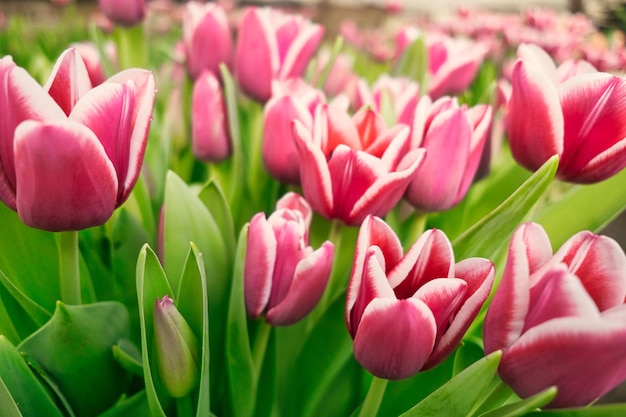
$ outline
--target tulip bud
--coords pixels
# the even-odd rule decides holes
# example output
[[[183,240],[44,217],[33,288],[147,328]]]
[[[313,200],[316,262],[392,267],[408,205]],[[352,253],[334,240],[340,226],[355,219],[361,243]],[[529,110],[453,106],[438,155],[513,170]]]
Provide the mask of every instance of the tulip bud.
[[[192,95],[192,147],[194,155],[202,161],[221,161],[228,158],[232,151],[224,100],[220,84],[213,73],[205,70],[195,82]]]
[[[124,26],[132,26],[139,23],[144,19],[146,12],[146,4],[145,0],[99,0],[99,7],[109,20],[117,24]]]
[[[163,384],[170,395],[177,398],[187,395],[196,385],[199,379],[200,359],[199,344],[191,328],[174,305],[172,299],[166,295],[162,298],[156,300],[154,312],[154,339],[156,347],[157,368]]]

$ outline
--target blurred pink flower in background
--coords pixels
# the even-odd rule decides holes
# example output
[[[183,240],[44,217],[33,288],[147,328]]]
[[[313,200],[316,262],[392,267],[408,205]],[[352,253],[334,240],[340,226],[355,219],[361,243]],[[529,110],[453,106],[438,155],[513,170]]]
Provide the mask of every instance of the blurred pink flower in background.
[[[124,26],[132,26],[140,23],[144,20],[146,13],[146,0],[99,0],[99,6],[101,10],[107,18],[116,24]]]

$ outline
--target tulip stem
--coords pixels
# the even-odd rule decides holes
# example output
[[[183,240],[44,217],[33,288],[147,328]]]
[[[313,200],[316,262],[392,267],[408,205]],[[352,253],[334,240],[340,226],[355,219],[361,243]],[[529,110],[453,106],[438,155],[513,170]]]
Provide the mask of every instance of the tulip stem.
[[[375,416],[377,415],[387,386],[388,380],[374,376],[372,380],[367,394],[365,399],[359,412],[358,417],[362,417]]]
[[[191,396],[191,394],[187,394],[182,397],[176,399],[176,405],[177,417],[193,417],[195,414],[193,410],[193,406]]]
[[[74,305],[81,305],[81,289],[79,263],[78,231],[64,231],[56,234],[56,238],[59,257],[59,265],[60,281],[61,299],[65,304]]]
[[[262,367],[268,342],[272,327],[264,320],[259,320],[258,325],[255,336],[252,351],[252,353],[256,374],[259,378]]]
[[[404,237],[404,247],[405,251],[412,246],[419,237],[424,231],[426,227],[426,223],[428,216],[428,214],[416,211],[408,220],[408,226],[406,234]]]

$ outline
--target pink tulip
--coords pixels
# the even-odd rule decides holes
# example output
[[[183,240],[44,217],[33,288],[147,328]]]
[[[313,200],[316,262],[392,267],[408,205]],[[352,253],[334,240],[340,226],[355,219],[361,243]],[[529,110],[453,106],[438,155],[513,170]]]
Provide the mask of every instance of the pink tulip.
[[[528,397],[550,386],[557,386],[558,392],[550,407],[582,406],[590,403],[626,379],[626,304],[626,257],[619,244],[610,238],[584,231],[573,236],[553,255],[549,239],[542,227],[532,222],[518,227],[511,240],[506,267],[499,287],[492,301],[484,322],[484,340],[486,353],[502,350],[503,354],[499,369],[500,377],[521,397]]]
[[[365,105],[371,106],[379,113],[383,111],[383,101],[387,99],[390,109],[397,120],[408,125],[419,99],[420,88],[418,83],[408,78],[398,77],[391,77],[383,73],[375,82],[370,89],[364,81],[359,82],[356,91],[354,102],[354,108],[359,109]]]
[[[132,26],[142,22],[146,13],[146,0],[99,0],[99,7],[108,19],[117,24],[124,26]]]
[[[442,211],[452,208],[462,200],[473,181],[479,165],[490,131],[492,119],[492,108],[488,105],[478,105],[468,109],[465,105],[459,106],[455,98],[443,97],[433,103],[428,95],[420,99],[412,117],[412,137],[411,148],[424,147],[427,153],[423,164],[419,167],[416,175],[407,189],[406,198],[413,206],[424,212]]]
[[[0,113],[7,116],[0,119],[0,199],[18,214],[25,224],[48,231],[77,230],[101,224],[127,199],[138,177],[142,164],[155,95],[155,81],[151,72],[143,70],[127,70],[116,75],[97,87],[89,90],[89,78],[84,65],[74,50],[70,49],[61,55],[49,80],[43,88],[23,69],[15,65],[9,56],[0,60]]]
[[[488,296],[493,282],[495,271],[492,263],[487,259],[471,258],[455,263],[452,247],[444,232],[434,229],[426,231],[405,254],[399,240],[391,228],[380,218],[368,216],[360,227],[348,290],[345,317],[349,331],[354,340],[354,352],[356,360],[367,370],[378,377],[395,380],[409,377],[421,370],[433,367],[446,358],[456,347]]]
[[[269,8],[248,8],[244,13],[240,26],[235,54],[235,76],[242,90],[258,101],[265,102],[271,97],[272,81],[301,77],[305,70],[312,55],[321,41],[324,31],[323,27],[306,20],[302,16],[291,15]]]
[[[317,304],[323,295],[332,267],[334,252],[334,245],[327,240],[317,251],[309,246],[308,235],[312,212],[305,199],[294,193],[287,193],[277,204],[276,210],[266,219],[264,213],[259,213],[252,218],[249,226],[244,271],[244,286],[245,302],[248,315],[255,319],[264,314],[268,323],[274,325],[290,325],[304,318]]]
[[[107,78],[99,51],[97,47],[94,43],[85,41],[71,44],[70,47],[75,49],[82,59],[86,67],[92,86],[96,86],[104,82]],[[114,65],[117,61],[117,52],[114,43],[109,42],[104,45],[104,52],[108,61]]]
[[[205,69],[219,75],[219,68],[220,62],[230,66],[232,50],[232,37],[226,13],[222,7],[213,3],[202,4],[193,1],[186,4],[183,17],[183,38],[184,42],[187,68],[191,78],[195,80]]]
[[[623,104],[626,99],[626,80],[607,73],[585,73],[574,76],[562,82],[563,74],[571,74],[570,70],[558,71],[548,55],[537,47],[522,44],[518,50],[518,57],[512,75],[512,88],[507,111],[507,130],[512,154],[518,163],[530,170],[536,170],[553,155],[560,155],[560,161],[556,176],[562,180],[579,183],[593,183],[609,178],[626,166],[626,109]]]
[[[215,161],[219,162],[226,159],[231,155],[232,149],[224,98],[219,81],[213,73],[205,71],[195,81],[192,94],[192,149],[195,157],[204,162]]]
[[[351,118],[346,112],[328,105],[322,105],[317,108],[312,129],[308,129],[299,121],[294,121],[294,135],[300,159],[300,174],[303,193],[313,209],[328,219],[339,219],[350,225],[359,225],[368,214],[383,216],[387,214],[401,198],[424,158],[424,149],[416,149],[407,153],[409,129],[404,125],[396,125],[388,130],[381,117],[369,108],[364,108]]]
[[[318,104],[326,102],[324,93],[307,84],[302,79],[291,79],[283,82],[275,82],[273,96],[266,104],[264,110],[264,120],[262,146],[262,156],[266,168],[272,176],[282,182],[294,184],[300,184],[300,165],[298,153],[293,137],[292,128],[292,120],[299,120],[307,129],[311,129],[313,124],[313,115]]]

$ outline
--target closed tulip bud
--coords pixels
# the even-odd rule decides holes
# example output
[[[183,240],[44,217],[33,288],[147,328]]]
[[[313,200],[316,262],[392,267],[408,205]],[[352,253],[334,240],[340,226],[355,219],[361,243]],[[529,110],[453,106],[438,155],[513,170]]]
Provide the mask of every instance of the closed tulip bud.
[[[393,380],[407,378],[421,370],[430,368],[440,363],[455,349],[490,293],[495,271],[492,263],[487,259],[471,258],[455,263],[451,244],[443,232],[434,229],[426,231],[405,254],[398,238],[390,227],[380,218],[368,215],[359,231],[347,296],[345,317],[348,329],[354,340],[354,356],[363,367],[376,376]]]
[[[447,210],[458,204],[464,197],[473,181],[481,160],[484,148],[491,130],[492,108],[488,105],[480,105],[470,108],[458,105],[456,99],[444,97],[433,103],[428,96],[424,96],[419,102],[413,114],[411,148],[426,148],[426,157],[407,189],[406,198],[413,206],[424,212],[433,212]]]
[[[142,22],[146,13],[146,4],[145,0],[99,0],[99,7],[107,18],[116,24],[124,26],[132,26]]]
[[[501,349],[503,353],[499,368],[499,375],[521,398],[529,397],[551,386],[557,386],[557,395],[548,407],[574,407],[587,405],[626,379],[626,256],[617,242],[610,238],[583,231],[573,236],[554,255],[548,236],[540,225],[528,222],[517,229],[510,242],[507,262],[501,282],[488,309],[484,323],[484,342],[486,354]]]
[[[317,109],[312,129],[308,129],[298,121],[294,121],[294,135],[301,163],[300,170],[301,183],[305,197],[315,211],[329,219],[339,219],[350,225],[359,225],[368,214],[385,216],[402,197],[424,157],[424,149],[416,149],[407,153],[409,129],[406,125],[397,125],[388,129],[380,116],[370,108],[363,108],[352,117],[340,109],[321,104]]]
[[[213,73],[205,70],[194,84],[192,95],[192,149],[194,154],[199,160],[207,162],[217,162],[227,159],[231,154],[232,148],[227,119],[225,103],[220,83]]]
[[[199,380],[200,368],[200,353],[198,341],[192,330],[178,310],[169,296],[166,295],[162,298],[156,300],[154,312],[154,338],[157,367],[161,380],[168,393],[173,397],[178,398],[185,396],[196,386]]]
[[[316,250],[309,246],[308,235],[311,218],[311,209],[303,198],[294,193],[287,193],[277,204],[277,209],[266,219],[264,213],[259,213],[253,217],[249,226],[244,271],[244,286],[245,302],[248,315],[254,318],[264,315],[270,325],[289,325],[297,322],[306,316],[317,304],[322,296],[329,278],[333,262],[334,246],[330,241],[324,242],[320,248]]]
[[[559,71],[546,52],[535,46],[521,45],[518,49],[518,58],[514,66],[511,79],[512,86],[507,111],[507,132],[512,154],[516,161],[529,170],[536,170],[554,155],[559,155],[559,164],[556,176],[561,180],[578,183],[593,183],[609,178],[626,166],[626,80],[607,73],[595,72],[589,73],[589,66],[580,66],[574,70],[574,77],[570,68]]]
[[[192,79],[198,78],[203,71],[209,71],[219,75],[219,65],[223,63],[230,66],[231,56],[233,51],[231,31],[225,11],[220,5],[212,3],[203,4],[193,1],[186,4],[183,16],[183,40],[185,48],[186,63],[188,72]]]
[[[245,11],[240,25],[235,54],[235,76],[242,90],[256,100],[265,102],[272,96],[272,81],[301,77],[306,69],[312,56],[322,39],[324,31],[322,26],[313,23],[300,16],[287,14],[271,8],[249,8]]]

